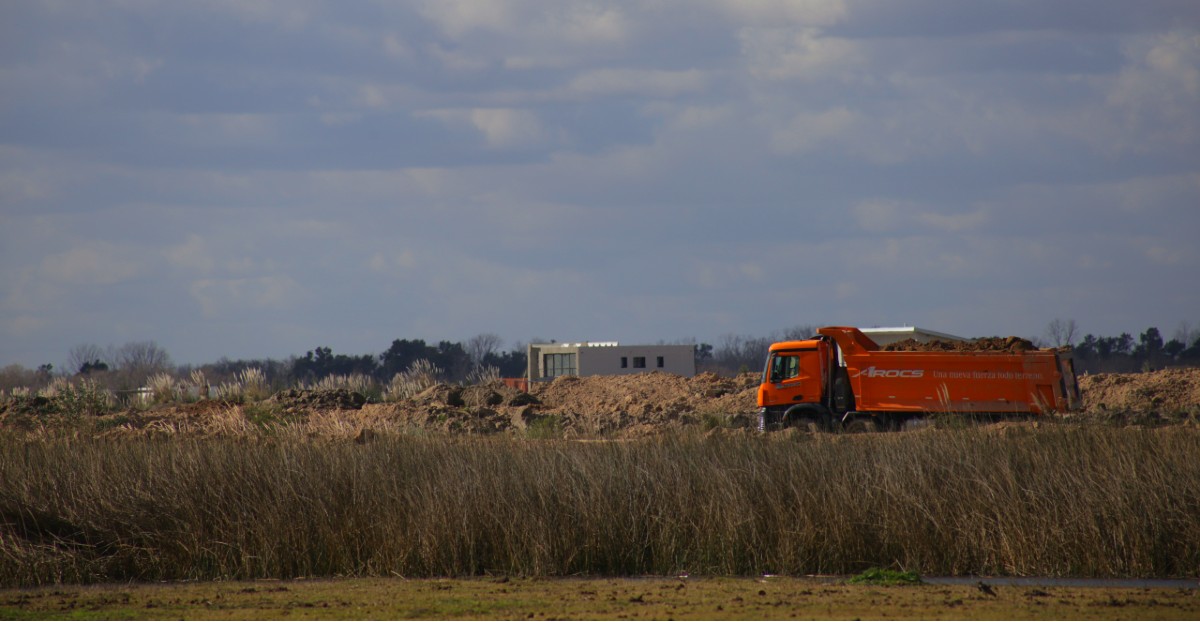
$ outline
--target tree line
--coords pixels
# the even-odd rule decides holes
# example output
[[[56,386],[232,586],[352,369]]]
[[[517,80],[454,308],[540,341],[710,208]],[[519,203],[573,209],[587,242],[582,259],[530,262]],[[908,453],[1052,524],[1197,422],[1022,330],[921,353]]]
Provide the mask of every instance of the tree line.
[[[1187,323],[1181,324],[1170,339],[1166,339],[1159,328],[1151,326],[1134,338],[1129,332],[1114,336],[1100,336],[1089,333],[1080,337],[1077,323],[1073,320],[1054,319],[1047,327],[1043,344],[1054,347],[1071,347],[1076,371],[1090,373],[1148,371],[1175,366],[1200,366],[1200,328],[1194,329]]]
[[[201,365],[174,365],[168,353],[154,341],[141,341],[103,348],[94,344],[82,344],[72,348],[62,369],[56,370],[52,364],[43,364],[33,371],[20,365],[10,365],[0,370],[0,391],[18,387],[42,387],[56,377],[87,378],[113,391],[133,391],[145,385],[149,377],[162,372],[185,378],[194,370],[201,370],[212,384],[228,381],[246,369],[256,368],[262,371],[271,387],[277,389],[304,384],[311,384],[330,376],[364,375],[384,384],[419,360],[429,361],[440,370],[440,379],[447,382],[462,382],[474,370],[494,367],[499,377],[522,377],[526,370],[526,353],[524,344],[517,343],[510,350],[503,350],[501,337],[486,332],[462,342],[444,341],[432,344],[420,339],[395,339],[382,353],[356,355],[336,353],[328,346],[318,346],[302,355],[279,359],[268,358],[232,360],[224,357],[215,362]]]
[[[327,377],[362,374],[383,384],[421,359],[440,369],[440,380],[460,383],[479,368],[494,368],[500,377],[524,377],[527,367],[526,344],[518,343],[505,351],[502,338],[492,333],[483,333],[461,342],[444,340],[431,344],[422,339],[396,339],[379,354],[341,354],[324,345],[286,359],[221,359],[209,364],[175,366],[167,352],[154,341],[134,341],[119,347],[102,348],[91,343],[72,347],[64,368],[56,371],[51,363],[31,370],[16,364],[0,369],[0,390],[44,386],[56,377],[88,378],[114,391],[133,390],[145,385],[147,378],[156,373],[171,373],[184,378],[194,369],[202,370],[211,382],[222,382],[249,368],[260,369],[274,389],[313,383]],[[1173,366],[1200,366],[1200,330],[1184,322],[1168,340],[1157,327],[1149,327],[1135,337],[1127,332],[1116,336],[1082,335],[1075,320],[1056,319],[1050,322],[1042,336],[1030,338],[1039,347],[1071,347],[1077,373],[1148,371]],[[729,375],[761,372],[771,342],[806,338],[815,334],[817,325],[801,324],[761,336],[725,334],[714,344],[683,340],[694,346],[697,371]]]

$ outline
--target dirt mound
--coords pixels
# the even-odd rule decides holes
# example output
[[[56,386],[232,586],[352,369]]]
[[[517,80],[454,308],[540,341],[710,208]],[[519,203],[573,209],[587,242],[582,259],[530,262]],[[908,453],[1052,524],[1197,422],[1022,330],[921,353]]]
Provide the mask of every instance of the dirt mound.
[[[1139,413],[1154,412],[1164,415],[1184,413],[1200,414],[1200,368],[1171,368],[1153,372],[1139,373],[1106,373],[1078,376],[1079,384],[1087,411],[1110,411]]]
[[[933,340],[926,342],[919,341],[911,338],[890,344],[881,348],[886,351],[911,351],[934,352],[938,351],[955,352],[1021,352],[1038,349],[1031,341],[1019,337],[1012,336],[1008,337],[996,337],[982,338],[969,341],[947,340]]]
[[[379,431],[463,434],[521,434],[536,438],[639,437],[677,429],[699,429],[750,426],[756,411],[756,392],[761,376],[750,372],[731,379],[706,372],[690,378],[659,372],[617,376],[563,377],[544,383],[535,383],[528,394],[499,382],[473,386],[435,385],[410,398],[395,402],[367,404],[364,395],[346,390],[287,390],[272,396],[265,411],[256,404],[239,405],[214,400],[185,404],[165,404],[110,414],[106,427],[137,432],[161,424],[208,433],[245,430],[248,419],[257,426],[277,420],[305,426],[313,434],[343,435],[365,444]],[[1172,420],[1200,421],[1200,369],[1168,369],[1149,373],[1080,375],[1079,382],[1084,402],[1083,412],[1070,414],[1077,420],[1152,424]],[[31,398],[28,405],[12,400],[0,404],[0,426],[13,427],[45,425],[47,405]],[[993,347],[1022,347],[1005,339],[990,342]]]
[[[363,411],[365,425],[393,426],[443,432],[470,433],[522,432],[568,437],[595,436],[638,436],[657,433],[667,429],[705,423],[705,416],[712,422],[749,423],[749,415],[756,411],[755,391],[760,377],[756,374],[745,374],[737,378],[724,378],[708,373],[689,378],[658,372],[620,376],[560,377],[548,383],[536,383],[528,394],[498,383],[466,387],[435,385],[407,400],[386,404],[368,404]]]
[[[286,410],[360,410],[366,402],[366,398],[362,394],[345,389],[323,390],[289,389],[275,394],[268,400],[280,405]]]

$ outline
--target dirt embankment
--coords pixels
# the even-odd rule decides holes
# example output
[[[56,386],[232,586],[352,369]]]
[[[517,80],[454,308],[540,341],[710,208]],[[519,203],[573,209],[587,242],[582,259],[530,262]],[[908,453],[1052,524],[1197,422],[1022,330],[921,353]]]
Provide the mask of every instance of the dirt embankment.
[[[355,435],[365,431],[402,431],[481,434],[514,433],[549,437],[646,436],[674,429],[705,429],[720,425],[748,427],[754,419],[759,374],[747,373],[732,379],[706,373],[689,378],[658,372],[620,376],[560,377],[549,383],[536,383],[528,393],[497,383],[466,387],[438,384],[406,400],[384,403],[365,403],[362,395],[346,391],[283,391],[264,401],[239,406],[213,400],[136,409],[100,416],[95,427],[117,433],[151,430],[205,434],[240,434],[278,422],[301,426],[311,434]],[[1079,379],[1085,410],[1072,418],[1151,424],[1168,420],[1200,421],[1200,369],[1169,369],[1146,373],[1081,375]],[[66,422],[64,417],[45,417],[34,402],[0,404],[0,427],[32,428]]]
[[[1166,416],[1188,413],[1195,417],[1200,415],[1200,368],[1170,368],[1152,372],[1136,373],[1104,373],[1079,376],[1079,383],[1085,404],[1085,410],[1095,412],[1108,412],[1155,413]]]
[[[528,394],[498,383],[469,387],[437,385],[406,401],[364,405],[352,415],[361,425],[385,428],[407,428],[438,432],[481,433],[530,432],[570,436],[640,436],[691,426],[724,424],[749,425],[756,410],[756,390],[761,377],[753,372],[730,379],[707,373],[688,378],[658,372],[620,376],[560,377],[549,383],[536,383]],[[1079,380],[1086,414],[1122,413],[1129,415],[1152,413],[1165,418],[1185,414],[1194,419],[1200,416],[1200,369],[1169,369],[1148,373],[1080,375]],[[992,342],[992,347],[1022,347],[1002,339]]]
[[[749,416],[756,411],[756,391],[760,376],[756,374],[744,374],[736,378],[723,378],[709,372],[689,378],[658,372],[620,376],[560,377],[548,383],[536,383],[527,394],[499,383],[462,388],[440,384],[402,402],[365,405],[363,417],[433,431],[484,433],[531,430],[549,435],[586,436],[617,434],[635,436],[704,423],[707,416],[714,423],[724,424],[738,417],[737,423],[749,423]]]

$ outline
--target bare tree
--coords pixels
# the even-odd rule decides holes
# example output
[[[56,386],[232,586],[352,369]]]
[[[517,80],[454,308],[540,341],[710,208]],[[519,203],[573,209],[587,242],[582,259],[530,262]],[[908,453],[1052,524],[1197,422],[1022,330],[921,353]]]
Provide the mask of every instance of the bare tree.
[[[108,359],[116,365],[120,383],[126,388],[133,388],[145,382],[146,378],[153,374],[168,371],[171,366],[171,360],[167,352],[154,341],[141,341],[139,342],[129,342],[119,348],[111,349]]]
[[[1056,347],[1060,347],[1073,345],[1078,331],[1078,327],[1074,319],[1070,319],[1064,320],[1060,318],[1056,318],[1047,325],[1046,332],[1047,341]]]
[[[89,371],[107,368],[109,362],[103,348],[93,343],[85,343],[71,347],[63,372],[70,374],[86,373]]]
[[[731,334],[721,335],[720,343],[713,352],[713,359],[721,367],[730,372],[755,371],[760,371],[772,342],[772,338],[762,338]]]
[[[1181,321],[1174,334],[1173,339],[1183,344],[1185,348],[1193,346],[1200,341],[1200,328],[1195,329],[1191,327],[1190,323],[1186,321]]]
[[[482,333],[468,339],[466,346],[466,352],[473,364],[477,366],[482,364],[486,356],[496,354],[501,346],[502,342],[501,337],[493,333]]]
[[[808,339],[816,334],[817,326],[809,324],[801,324],[780,331],[780,336],[782,341],[797,340],[801,340]]]

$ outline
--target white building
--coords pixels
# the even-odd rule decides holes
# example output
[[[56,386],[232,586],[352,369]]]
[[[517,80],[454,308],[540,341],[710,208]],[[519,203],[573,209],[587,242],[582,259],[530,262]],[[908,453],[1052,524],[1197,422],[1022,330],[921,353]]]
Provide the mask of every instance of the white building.
[[[688,377],[695,376],[695,351],[693,345],[621,345],[616,342],[578,342],[570,343],[529,344],[527,354],[528,367],[527,376],[530,381],[545,380],[564,375],[584,376],[595,375],[615,375],[662,371]]]

